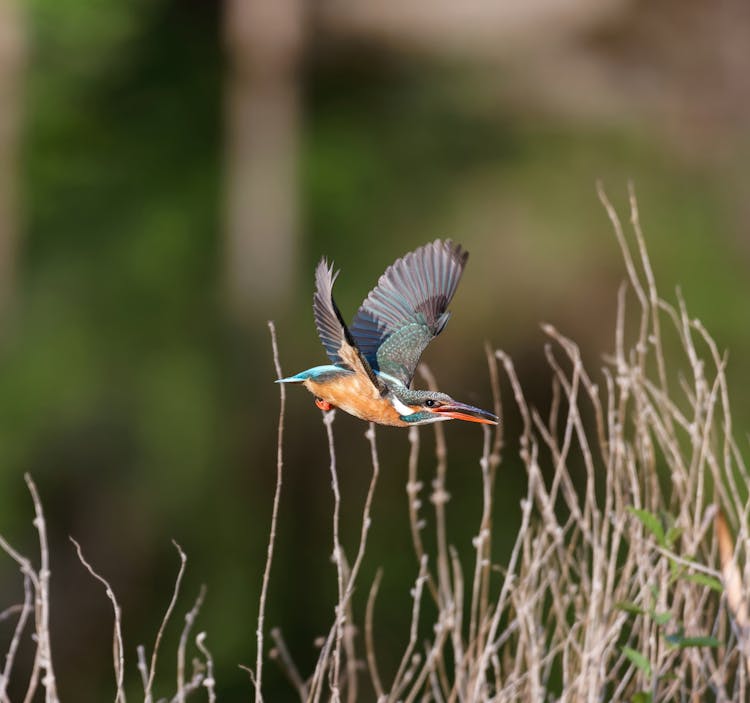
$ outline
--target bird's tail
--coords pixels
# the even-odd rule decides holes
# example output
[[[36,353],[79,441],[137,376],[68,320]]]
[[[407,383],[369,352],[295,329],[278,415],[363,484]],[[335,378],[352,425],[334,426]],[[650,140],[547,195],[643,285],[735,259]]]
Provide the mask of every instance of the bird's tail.
[[[275,383],[302,383],[306,379],[299,374],[297,375],[276,380]]]
[[[311,368],[292,376],[277,380],[276,383],[302,383],[306,380],[311,378],[315,380],[322,380],[328,377],[332,374],[351,373],[350,371],[344,371],[341,367],[333,365],[325,365]]]

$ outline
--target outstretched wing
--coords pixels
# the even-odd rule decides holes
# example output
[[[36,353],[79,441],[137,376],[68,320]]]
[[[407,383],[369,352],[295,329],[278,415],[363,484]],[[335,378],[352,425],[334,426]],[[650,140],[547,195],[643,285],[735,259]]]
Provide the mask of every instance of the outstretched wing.
[[[428,343],[443,330],[450,316],[447,308],[455,292],[468,257],[468,252],[449,240],[437,240],[401,257],[386,270],[360,307],[351,325],[351,333],[360,351],[374,370],[394,376],[408,387],[421,356]]]
[[[366,358],[361,354],[354,339],[344,321],[332,295],[332,287],[339,272],[333,273],[333,267],[323,258],[316,268],[316,288],[313,301],[314,317],[318,334],[329,358],[335,364],[345,366],[358,373],[367,377],[380,394],[385,390],[383,383],[374,373]]]

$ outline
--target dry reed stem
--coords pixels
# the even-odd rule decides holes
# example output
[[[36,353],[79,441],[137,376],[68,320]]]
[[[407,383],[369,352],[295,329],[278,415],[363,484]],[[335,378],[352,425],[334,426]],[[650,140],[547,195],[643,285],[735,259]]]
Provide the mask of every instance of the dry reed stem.
[[[192,681],[193,685],[186,690],[185,675],[185,662],[188,638],[201,608],[205,597],[206,588],[203,584],[192,608],[185,616],[185,624],[181,633],[178,646],[177,659],[177,692],[175,698],[178,703],[184,703],[189,691],[202,684],[204,677],[200,672],[194,674]]]
[[[31,496],[35,515],[33,524],[37,531],[40,554],[40,566],[38,570],[34,569],[30,561],[13,548],[1,535],[0,546],[18,565],[24,577],[25,602],[6,658],[6,672],[4,672],[1,691],[3,696],[7,699],[7,686],[14,659],[27,618],[30,613],[32,599],[34,614],[36,650],[24,701],[30,701],[34,698],[40,678],[45,690],[45,703],[57,703],[58,699],[51,653],[49,629],[49,553],[44,515],[37,488],[30,475],[26,474],[24,478]]]
[[[659,297],[645,245],[633,186],[629,187],[631,239],[601,187],[597,188],[624,258],[628,281],[619,291],[612,354],[601,371],[601,385],[593,380],[575,343],[549,324],[542,327],[549,340],[545,351],[551,374],[552,400],[548,414],[528,405],[511,359],[501,351],[487,353],[496,413],[502,415],[498,361],[522,424],[518,455],[528,477],[528,491],[521,503],[521,524],[505,568],[492,563],[493,501],[496,468],[501,466],[502,424],[493,436],[485,429],[480,465],[483,505],[476,536],[473,567],[464,574],[456,548],[449,541],[446,482],[447,454],[443,426],[436,426],[436,469],[432,485],[436,546],[429,554],[421,535],[426,521],[420,516],[419,430],[411,429],[407,491],[411,539],[420,570],[413,590],[410,635],[389,690],[377,670],[373,618],[378,578],[370,591],[365,618],[365,643],[370,676],[378,700],[493,701],[538,700],[628,700],[638,692],[663,700],[746,691],[747,674],[730,642],[720,651],[706,637],[728,637],[727,615],[715,594],[717,546],[710,528],[714,502],[726,505],[743,547],[732,548],[734,564],[748,549],[747,471],[732,436],[724,358],[699,321],[690,319],[680,294],[674,306]],[[327,671],[333,701],[353,675],[336,669],[335,638],[329,633],[312,680]],[[663,355],[667,333],[681,345],[688,374],[676,379]],[[420,642],[425,585],[437,607],[433,625]],[[633,341],[626,332],[628,291],[635,292],[637,325]],[[419,368],[430,387],[436,386],[428,368]],[[356,579],[356,568],[347,575],[347,591]],[[501,571],[501,583],[493,588],[491,574]]]
[[[157,661],[162,638],[175,607],[179,594],[180,587],[186,566],[187,557],[177,542],[173,540],[173,544],[178,553],[180,560],[180,565],[176,579],[173,593],[157,633],[148,671],[148,675],[145,680],[144,697],[145,703],[150,703],[153,699],[153,686],[155,678]]]
[[[20,644],[21,636],[25,629],[28,618],[32,610],[33,594],[30,577],[24,573],[24,600],[5,659],[5,663],[0,681],[0,700],[3,703],[11,703],[7,695],[7,688],[10,678],[17,651]],[[4,615],[8,614],[10,609],[6,609]],[[3,547],[5,550],[5,543]]]
[[[370,445],[372,467],[373,471],[363,509],[358,549],[353,566],[349,569],[346,563],[346,558],[340,543],[339,533],[340,493],[336,468],[336,459],[334,439],[332,427],[336,411],[328,411],[323,416],[328,441],[334,501],[333,522],[333,536],[334,546],[333,559],[337,569],[338,599],[334,610],[335,620],[323,647],[314,673],[311,678],[309,700],[319,700],[322,693],[322,681],[326,671],[329,671],[329,685],[332,695],[332,700],[340,700],[342,688],[340,669],[342,641],[347,652],[347,677],[346,686],[349,700],[353,700],[357,690],[357,671],[358,665],[353,639],[354,629],[350,624],[345,628],[347,616],[351,619],[351,599],[365,554],[368,534],[372,523],[371,514],[372,504],[379,474],[379,461],[376,444],[375,427],[371,422],[365,435]],[[327,658],[331,645],[333,654],[331,661]]]
[[[202,685],[206,688],[208,699],[208,703],[216,703],[214,667],[213,657],[205,644],[205,640],[207,636],[205,632],[200,632],[196,637],[195,642],[196,646],[203,656],[205,661],[206,673]]]
[[[12,609],[20,613],[5,658],[5,663],[0,679],[0,703],[10,703],[8,688],[17,652],[22,645],[22,638],[28,618],[34,613],[34,642],[35,650],[31,672],[23,699],[24,703],[36,701],[39,684],[43,685],[45,703],[57,703],[59,699],[54,678],[50,644],[51,638],[49,623],[49,584],[50,580],[47,532],[41,501],[34,481],[26,474],[25,479],[34,506],[35,516],[33,523],[36,528],[40,551],[40,568],[35,570],[30,560],[18,552],[0,534],[0,547],[17,563],[24,578],[24,603]],[[205,632],[196,638],[196,645],[205,658],[205,662],[194,660],[194,671],[189,681],[185,681],[184,666],[188,636],[203,600],[204,588],[201,592],[193,608],[187,615],[178,650],[177,692],[171,700],[175,703],[184,703],[190,694],[201,688],[206,688],[209,703],[215,703],[215,683],[213,679],[213,661],[204,644]],[[90,575],[103,585],[114,611],[114,622],[112,643],[115,680],[115,703],[125,703],[125,652],[123,644],[121,609],[110,584],[85,558],[80,544],[71,537],[79,560]],[[178,544],[174,541],[181,563],[168,608],[161,622],[156,638],[150,666],[147,664],[145,650],[141,645],[137,649],[138,668],[144,692],[144,701],[152,701],[156,666],[161,641],[177,601],[187,558]]]
[[[253,677],[255,688],[255,703],[262,703],[262,678],[264,633],[263,633],[266,603],[275,543],[283,473],[283,443],[286,391],[285,384],[279,382],[280,403],[277,439],[277,472],[266,560],[263,576],[259,602],[256,632],[256,641],[257,645],[255,670]],[[283,378],[279,357],[275,326],[273,322],[269,321],[268,326],[271,337],[273,359],[277,380]]]
[[[114,613],[113,652],[113,658],[116,683],[116,692],[115,703],[125,703],[126,698],[123,686],[124,680],[124,652],[121,621],[121,608],[108,581],[97,572],[93,568],[83,555],[81,545],[72,537],[68,537],[75,547],[79,559],[89,573],[104,586],[107,597],[112,604]]]
[[[329,447],[331,482],[334,499],[333,522],[333,552],[332,557],[336,567],[337,575],[338,599],[335,608],[335,633],[333,653],[333,658],[329,671],[329,683],[332,694],[332,701],[336,703],[340,702],[340,678],[341,644],[343,638],[345,614],[344,605],[345,572],[344,559],[339,535],[341,499],[336,466],[336,456],[332,426],[336,411],[323,411],[323,420],[326,431]],[[323,690],[319,687],[318,694]]]
[[[522,700],[546,701],[715,700],[746,700],[750,654],[747,588],[750,578],[748,471],[732,432],[725,357],[700,321],[691,318],[679,291],[674,305],[659,296],[641,228],[633,186],[629,186],[630,234],[601,187],[597,189],[626,264],[627,282],[618,292],[612,356],[606,357],[598,382],[585,366],[578,346],[552,325],[543,325],[552,394],[547,412],[530,406],[509,355],[487,348],[490,383],[497,415],[517,414],[521,421],[517,462],[523,466],[528,483],[510,556],[500,566],[492,548],[495,480],[504,443],[504,422],[493,433],[485,427],[476,485],[483,498],[470,568],[463,569],[461,545],[451,545],[446,479],[449,468],[444,427],[435,425],[436,464],[430,497],[434,510],[435,549],[428,549],[422,537],[419,468],[420,431],[411,429],[407,491],[411,539],[419,568],[412,589],[409,633],[395,674],[387,686],[378,669],[374,619],[380,572],[371,587],[364,616],[364,649],[369,677],[378,702],[499,703]],[[347,498],[339,489],[332,414],[325,414],[333,495],[333,552],[337,581],[333,623],[323,639],[315,669],[307,681],[302,678],[279,631],[273,630],[274,653],[302,701],[358,701],[361,697],[362,664],[358,658],[353,598],[365,558],[379,468],[374,426],[367,429],[373,471],[363,509],[356,557],[350,566],[342,546],[340,510]],[[49,577],[46,532],[36,489],[29,479],[42,558],[38,571],[0,536],[0,547],[15,560],[24,578],[25,604],[6,613],[19,613],[0,683],[0,703],[7,701],[7,684],[27,620],[35,613],[36,653],[25,700],[31,703],[40,681],[50,702],[57,700],[49,646]],[[284,393],[282,387],[277,456],[277,483],[259,608],[256,667],[250,671],[257,702],[262,701],[263,622],[275,541],[283,462]],[[178,649],[176,703],[203,686],[215,702],[212,661],[199,634],[195,641],[205,660],[186,681],[185,650],[201,597],[187,617]],[[150,700],[158,645],[178,595],[184,559],[170,605],[159,632],[149,668],[143,648],[137,649],[146,700]],[[122,700],[122,643],[115,636],[116,701]],[[665,359],[664,349],[678,344],[683,359]],[[273,325],[269,324],[277,376],[281,374]],[[510,388],[510,404],[503,409],[500,388]],[[420,368],[430,387],[436,386],[428,368]],[[628,293],[635,293],[635,311],[627,310]],[[626,331],[635,314],[634,335]]]
[[[375,650],[373,628],[374,606],[382,576],[382,569],[379,569],[374,580],[367,600],[365,620],[365,638],[367,662],[371,680],[378,701],[384,698],[385,695],[378,669]]]
[[[408,501],[408,509],[411,537],[418,565],[425,554],[421,533],[427,522],[419,517],[419,512],[422,506],[422,502],[419,496],[424,484],[418,480],[418,469],[420,445],[420,429],[417,425],[409,428],[408,435],[410,446],[408,465],[408,478],[406,486],[406,490]],[[428,586],[435,604],[439,604],[438,588],[432,575],[428,571]]]
[[[38,534],[40,550],[40,566],[37,576],[38,587],[35,599],[35,607],[37,614],[36,622],[37,626],[36,633],[38,645],[36,662],[43,673],[42,683],[45,689],[45,703],[54,703],[58,701],[51,649],[49,623],[49,584],[50,580],[49,553],[45,520],[40,499],[35,483],[29,474],[25,474],[25,480],[33,501],[35,516],[33,523],[37,530]]]
[[[437,554],[436,558],[438,577],[439,606],[453,608],[452,586],[450,576],[450,561],[448,548],[447,533],[446,503],[450,500],[450,496],[446,489],[447,459],[447,447],[444,428],[441,423],[434,423],[436,464],[435,477],[432,483],[433,491],[429,498],[435,508],[435,524],[437,544]],[[438,391],[437,383],[433,374],[426,364],[419,364],[419,371],[431,391]]]
[[[273,628],[270,633],[275,645],[275,647],[270,654],[271,657],[278,660],[282,669],[296,690],[302,703],[307,700],[308,693],[306,684],[302,678],[293,660],[279,628]]]

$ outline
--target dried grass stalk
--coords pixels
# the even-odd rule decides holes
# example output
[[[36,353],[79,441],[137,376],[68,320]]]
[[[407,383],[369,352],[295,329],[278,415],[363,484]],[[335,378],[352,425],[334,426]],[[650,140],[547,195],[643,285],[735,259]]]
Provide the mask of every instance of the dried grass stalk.
[[[51,651],[51,633],[49,625],[51,574],[49,568],[49,554],[46,523],[40,498],[34,482],[27,474],[26,480],[35,511],[34,525],[37,531],[40,550],[40,566],[37,570],[30,560],[18,552],[0,534],[0,548],[17,563],[23,576],[24,603],[2,612],[7,617],[18,612],[18,618],[0,677],[0,703],[11,703],[8,692],[17,653],[23,645],[22,639],[32,612],[34,624],[34,656],[31,674],[23,698],[24,703],[35,701],[40,682],[44,690],[44,703],[59,703]],[[173,703],[184,703],[197,692],[205,691],[209,703],[215,703],[215,682],[213,676],[213,660],[205,644],[206,633],[199,633],[194,644],[203,658],[198,657],[193,660],[193,669],[190,679],[186,678],[185,663],[190,632],[196,620],[205,595],[205,588],[201,588],[200,594],[191,610],[187,613],[177,652],[177,690],[171,698],[158,700]],[[79,559],[88,573],[104,586],[107,597],[112,604],[114,615],[113,644],[113,656],[115,679],[115,703],[126,703],[125,684],[126,660],[123,642],[121,608],[110,584],[85,558],[80,544],[71,538]],[[171,616],[176,607],[187,557],[175,541],[180,560],[180,567],[169,604],[157,633],[150,664],[146,660],[145,647],[137,647],[137,664],[144,693],[144,703],[153,702],[157,665],[161,642]]]
[[[482,497],[471,568],[464,570],[449,533],[448,455],[443,426],[434,425],[436,463],[431,480],[420,476],[421,435],[416,427],[410,431],[409,477],[406,489],[416,572],[408,612],[410,628],[395,676],[385,675],[377,668],[375,610],[380,571],[371,589],[364,616],[364,646],[360,646],[353,597],[365,557],[379,466],[374,426],[367,429],[373,473],[362,510],[357,553],[351,563],[343,550],[339,517],[341,506],[332,413],[325,416],[334,502],[332,536],[337,585],[332,621],[313,671],[304,679],[279,631],[272,631],[276,657],[303,702],[368,700],[363,684],[366,671],[378,702],[426,702],[747,700],[750,662],[748,472],[732,431],[725,358],[700,321],[691,318],[679,291],[675,305],[659,296],[642,234],[635,195],[630,188],[630,234],[601,188],[598,192],[622,252],[628,279],[619,292],[612,351],[597,374],[587,369],[577,344],[551,325],[543,325],[552,391],[550,408],[543,410],[529,405],[511,358],[501,350],[486,350],[496,413],[518,413],[522,428],[516,447],[528,481],[513,549],[503,564],[493,562],[494,492],[504,444],[503,425],[485,431],[477,485]],[[8,703],[8,683],[29,621],[34,623],[34,663],[24,699],[30,702],[41,684],[49,703],[58,702],[49,628],[50,578],[46,526],[36,487],[28,476],[41,557],[38,569],[0,536],[0,548],[16,562],[23,578],[24,602],[2,611],[0,619],[18,617],[0,680],[0,703]],[[204,595],[202,591],[185,621],[177,653],[177,703],[202,690],[210,703],[216,700],[212,661],[201,632],[195,642],[202,657],[186,672],[186,647]],[[278,442],[277,481],[259,606],[256,667],[249,670],[258,703],[262,700],[265,618],[282,481],[284,398],[282,387]],[[149,664],[142,646],[137,659],[146,701],[153,701],[158,647],[178,598],[186,558],[179,548],[181,565],[170,604],[159,630]],[[111,586],[82,558],[85,568],[104,585],[115,612],[114,657],[117,703],[124,703],[125,662],[120,611]],[[635,330],[631,335],[627,306],[629,295],[635,299]],[[434,551],[421,534],[429,525],[435,530]],[[419,496],[428,484],[431,510],[424,509]],[[683,360],[665,356],[666,347],[682,349]],[[271,324],[274,358],[279,377],[278,350]],[[420,368],[430,387],[436,385],[428,368]],[[511,396],[503,407],[500,390],[506,386]]]
[[[378,701],[591,701],[744,699],[748,672],[746,583],[748,543],[748,473],[733,438],[723,355],[700,321],[690,318],[679,291],[676,306],[659,296],[642,234],[636,198],[630,187],[630,234],[601,188],[599,194],[622,252],[628,279],[619,292],[612,353],[598,374],[587,370],[577,344],[551,325],[543,325],[553,401],[546,413],[529,405],[509,355],[488,349],[489,371],[497,413],[502,414],[500,388],[509,385],[513,400],[504,413],[518,412],[523,427],[517,449],[528,478],[528,492],[521,504],[521,523],[507,564],[493,564],[494,489],[504,443],[501,426],[485,433],[478,486],[484,502],[474,538],[474,566],[464,573],[448,532],[449,495],[445,489],[448,457],[443,426],[434,427],[437,462],[431,483],[432,516],[425,513],[420,498],[426,480],[419,475],[420,432],[411,429],[407,492],[411,539],[419,569],[412,592],[411,627],[396,675],[387,685],[377,667],[374,612],[379,576],[371,590],[365,614],[365,649],[372,686]],[[352,674],[353,640],[347,649],[350,667],[340,667],[343,613],[352,618],[351,593],[358,571],[344,569],[337,516],[342,500],[334,474],[334,543],[339,585],[334,623],[310,679],[307,701],[355,699],[357,676]],[[634,335],[629,334],[627,299],[632,292],[636,301]],[[431,523],[435,530],[435,552],[429,552],[421,532]],[[665,358],[666,346],[683,349],[683,360]],[[425,593],[436,605],[431,623],[424,605]],[[327,423],[333,468],[336,464],[331,420]],[[419,369],[430,387],[436,385],[428,368]],[[368,525],[372,485],[362,519]],[[729,535],[730,525],[738,532],[736,545]]]

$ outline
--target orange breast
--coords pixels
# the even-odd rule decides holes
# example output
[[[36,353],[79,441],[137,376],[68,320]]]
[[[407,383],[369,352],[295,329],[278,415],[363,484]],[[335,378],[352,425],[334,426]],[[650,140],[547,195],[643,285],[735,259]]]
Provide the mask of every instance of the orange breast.
[[[343,410],[361,419],[387,425],[403,427],[410,425],[399,418],[398,412],[394,409],[390,402],[381,397],[370,381],[357,373],[339,377],[325,383],[318,383],[311,379],[307,379],[304,384],[314,395]]]

